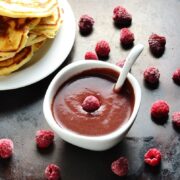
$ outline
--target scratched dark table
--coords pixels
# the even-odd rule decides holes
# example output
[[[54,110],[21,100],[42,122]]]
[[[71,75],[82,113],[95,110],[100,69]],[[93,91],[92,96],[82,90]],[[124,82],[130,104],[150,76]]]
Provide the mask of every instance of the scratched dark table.
[[[44,179],[44,169],[50,163],[57,163],[61,168],[62,180],[114,180],[118,179],[169,180],[176,180],[180,179],[180,135],[177,129],[172,126],[171,117],[172,112],[176,111],[180,111],[180,86],[174,84],[171,78],[173,71],[180,66],[180,25],[179,21],[180,17],[180,0],[135,0],[131,1],[121,0],[69,0],[77,21],[82,14],[88,14],[94,17],[95,21],[95,25],[93,33],[86,37],[80,35],[77,28],[75,44],[71,52],[63,65],[58,70],[48,77],[41,81],[33,85],[20,89],[0,92],[0,138],[11,138],[14,142],[15,148],[13,157],[8,160],[0,160],[0,180],[39,180]],[[126,57],[130,50],[126,50],[122,49],[119,43],[119,29],[114,26],[112,20],[112,14],[113,8],[118,5],[122,5],[131,12],[133,19],[130,29],[135,33],[135,44],[142,43],[146,46],[143,53],[133,67],[131,72],[136,77],[140,84],[142,89],[142,101],[139,113],[133,126],[124,140],[115,147],[107,151],[101,152],[95,152],[82,149],[69,144],[62,140],[56,135],[54,144],[46,150],[41,150],[37,149],[34,139],[36,130],[43,128],[49,129],[44,117],[42,109],[43,99],[47,88],[51,80],[62,67],[70,63],[83,58],[84,54],[87,50],[93,50],[97,41],[103,39],[109,41],[111,48],[111,53],[108,62],[115,63],[120,59]],[[164,99],[170,104],[170,115],[168,120],[162,124],[155,123],[151,118],[149,112],[152,103],[159,99]],[[167,42],[165,53],[161,58],[154,58],[149,51],[148,44],[148,37],[154,32],[166,36]],[[143,79],[143,70],[149,66],[157,66],[161,72],[160,83],[156,89],[151,89],[144,84]],[[129,160],[129,171],[128,176],[124,178],[120,178],[113,174],[110,168],[111,162],[120,156],[127,156]],[[162,153],[162,161],[160,166],[156,168],[151,168],[145,165],[143,161],[144,154],[150,147],[156,147],[160,149]]]

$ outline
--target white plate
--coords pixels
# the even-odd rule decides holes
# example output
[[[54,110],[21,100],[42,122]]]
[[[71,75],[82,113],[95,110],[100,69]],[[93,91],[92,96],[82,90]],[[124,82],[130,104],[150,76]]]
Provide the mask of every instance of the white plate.
[[[75,30],[76,28],[74,15],[71,8],[69,4],[66,0],[60,0],[60,5],[63,9],[64,10],[63,21],[64,21],[62,27],[61,27],[59,32],[53,40],[48,40],[42,48],[37,52],[36,53],[31,61],[26,65],[18,71],[11,74],[7,76],[1,76],[0,79],[0,90],[6,90],[15,89],[27,86],[39,81],[46,77],[58,68],[64,61],[68,55],[71,50],[74,43],[75,37]]]

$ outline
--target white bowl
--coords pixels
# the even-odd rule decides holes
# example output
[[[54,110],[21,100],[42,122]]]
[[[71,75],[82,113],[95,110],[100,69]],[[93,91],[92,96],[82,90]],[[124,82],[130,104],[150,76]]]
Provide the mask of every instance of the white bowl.
[[[122,140],[125,136],[131,127],[134,121],[138,111],[140,105],[141,99],[141,90],[139,84],[135,78],[130,74],[129,73],[127,77],[133,88],[135,96],[135,102],[133,111],[129,119],[129,120],[116,130],[110,134],[98,136],[91,136],[81,135],[71,131],[65,128],[60,127],[56,122],[53,116],[51,108],[52,108],[52,102],[54,97],[57,92],[59,87],[66,81],[70,78],[80,73],[81,72],[95,68],[109,68],[114,70],[118,72],[121,72],[121,68],[116,65],[101,61],[87,60],[89,61],[81,60],[83,61],[78,61],[74,63],[72,63],[61,70],[54,78],[50,84],[47,90],[44,101],[43,106],[43,111],[46,119],[50,127],[64,140],[72,144],[86,149],[99,151],[106,150],[114,146]]]

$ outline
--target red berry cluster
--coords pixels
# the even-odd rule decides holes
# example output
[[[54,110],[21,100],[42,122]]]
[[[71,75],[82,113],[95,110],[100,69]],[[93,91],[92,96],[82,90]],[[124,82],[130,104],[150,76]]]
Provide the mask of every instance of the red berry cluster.
[[[113,18],[115,25],[119,26],[120,27],[126,27],[130,25],[132,21],[132,16],[125,8],[121,6],[118,6],[114,8],[113,13]]]
[[[180,85],[180,68],[176,69],[176,70],[173,74],[172,78],[176,84]]]
[[[38,130],[36,133],[36,138],[35,136],[36,143],[38,147],[39,148],[43,149],[47,148],[53,143],[54,137],[54,132],[53,132],[49,130]],[[3,138],[5,139],[0,139],[0,158],[5,159],[6,159],[11,157],[13,153],[14,147],[13,141],[10,139]],[[60,169],[57,165],[53,164],[49,164],[46,168],[45,171],[45,175],[46,179],[51,180],[59,180],[60,178]]]
[[[154,67],[151,67],[147,68],[144,72],[144,78],[147,83],[152,84],[150,85],[157,84],[159,82],[160,74],[158,69]]]
[[[131,47],[133,44],[135,39],[134,34],[131,30],[127,28],[131,24],[132,20],[132,15],[125,8],[121,6],[116,6],[113,11],[113,18],[115,25],[122,28],[120,31],[120,42],[123,47]],[[165,50],[166,38],[163,36],[153,33],[148,40],[150,52],[156,57],[162,56]],[[108,58],[110,51],[111,51],[109,43],[103,40],[96,43],[95,52],[87,52],[85,55],[85,59],[89,60],[90,59],[96,60],[101,59]],[[158,100],[152,104],[150,113],[153,119],[155,119],[157,122],[168,117],[169,111],[169,106],[167,102],[163,100]],[[147,84],[151,86],[157,85],[159,83],[160,75],[160,70],[153,66],[149,66],[151,67],[146,68],[143,74],[144,75],[144,79]],[[111,168],[114,173],[119,176],[123,176],[127,175],[128,171],[128,162],[127,158],[122,157],[112,163]],[[144,157],[144,161],[151,166],[156,166],[160,164],[161,159],[161,155],[160,151],[154,148],[148,150]],[[84,101],[82,105],[83,109],[88,112],[92,112],[98,109],[100,105],[99,100],[95,97],[91,98],[87,97]],[[175,112],[172,116],[172,122],[176,127],[180,127],[180,112]],[[178,68],[173,74],[172,78],[175,83],[180,85],[180,68]],[[120,67],[123,67],[125,63],[125,59],[121,59],[115,64]],[[80,30],[81,32],[81,28],[79,25]]]
[[[54,136],[54,132],[47,130],[38,130],[36,133],[36,142],[38,147],[41,148],[46,148],[51,144],[53,143]]]
[[[134,33],[133,33],[127,28],[123,28],[122,30],[121,28],[120,35],[120,41],[122,45],[122,46],[127,47],[132,46],[134,41]]]
[[[46,167],[45,172],[45,177],[49,180],[59,180],[61,176],[60,172],[60,168],[56,165],[54,164],[50,164]]]
[[[144,156],[144,159],[145,163],[146,163],[151,166],[156,166],[160,164],[161,160],[161,153],[158,149],[154,148],[152,148],[148,150]]]
[[[125,176],[127,175],[129,170],[129,166],[128,159],[125,157],[119,157],[118,159],[112,162],[111,167],[112,172],[118,176],[123,177],[121,176]],[[150,148],[145,154],[144,157],[144,162],[150,166],[152,166],[152,167],[160,165],[161,161],[161,153],[158,149],[154,148]]]
[[[178,128],[180,128],[180,112],[174,112],[172,116],[172,121],[174,125]]]
[[[14,145],[11,139],[0,139],[0,158],[6,159],[11,157],[13,153]]]
[[[113,162],[112,161],[111,168],[112,172],[117,175],[120,176],[124,176],[128,174],[128,168],[129,170],[128,165],[128,159],[125,157],[120,157],[120,158],[116,160]]]
[[[132,47],[134,40],[135,40],[134,33],[130,31],[127,27],[131,25],[132,20],[132,16],[128,11],[127,9],[121,6],[118,6],[114,8],[113,13],[113,20],[115,24],[116,25],[121,28],[122,28],[120,32],[120,43],[121,43],[123,47]],[[149,43],[149,47],[152,54],[156,57],[161,57],[165,50],[166,40],[166,38],[157,34],[151,34],[148,41]],[[95,53],[91,51],[86,53],[85,55],[85,59],[89,60],[93,60],[104,59],[108,58],[110,51],[110,47],[108,43],[103,40],[97,43],[95,48],[96,54]],[[81,33],[86,34],[90,34],[92,31],[94,24],[94,20],[91,16],[87,15],[84,15],[80,17],[79,24],[79,29]]]
[[[47,148],[53,143],[54,137],[54,132],[50,131],[51,130],[47,130],[41,129],[43,130],[38,130],[36,133],[36,138],[35,136],[36,143],[38,147],[39,148],[43,149]],[[46,179],[51,180],[59,180],[61,175],[60,173],[60,169],[57,165],[53,164],[49,164],[46,168],[45,171],[45,175]]]
[[[149,38],[148,43],[149,41],[150,52],[151,50],[152,54],[158,57],[159,57],[164,53],[166,42],[166,38],[162,36],[160,36],[156,34],[152,34]]]
[[[162,100],[159,100],[154,103],[153,104],[151,108],[151,114],[153,118],[158,119],[166,118],[168,116],[169,110],[169,105],[167,104],[168,103]]]
[[[118,66],[122,68],[124,65],[126,60],[125,59],[121,59],[115,64]]]
[[[87,96],[84,100],[82,104],[82,108],[87,112],[93,112],[97,110],[97,108],[98,110],[100,106],[100,102],[98,98],[94,96],[90,95],[91,96]]]
[[[135,41],[134,33],[130,31],[127,27],[131,25],[132,19],[132,15],[125,8],[121,6],[116,6],[113,11],[113,20],[116,25],[122,28],[120,32],[120,42],[124,47],[133,45],[134,39]],[[111,49],[109,44],[106,40],[102,40],[98,41],[95,47],[95,52],[89,51],[85,53],[85,59],[90,60],[96,60],[101,59],[108,58]],[[155,34],[152,34],[149,38],[148,42],[150,51],[154,56],[159,57],[164,53],[165,49],[166,41],[166,37]],[[159,100],[154,102],[151,108],[151,115],[154,119],[158,120],[167,117],[169,113],[169,106],[167,102],[163,100]],[[35,138],[37,146],[42,149],[47,148],[53,143],[54,137],[54,132],[47,130],[40,130],[36,132],[36,136]],[[113,173],[119,176],[124,176],[128,174],[129,167],[128,166],[128,159],[123,156],[111,163],[111,169]],[[5,159],[10,158],[13,153],[14,147],[13,140],[5,138],[0,140],[0,158]],[[151,148],[145,153],[144,158],[144,162],[151,166],[156,166],[160,164],[161,160],[161,152],[155,148]],[[79,29],[82,34],[87,35],[91,33],[95,22],[92,17],[87,15],[83,15],[79,21]],[[97,97],[93,96],[89,96],[84,99],[82,104],[82,108],[89,113],[98,110],[101,104]],[[160,74],[159,70],[155,67],[148,67],[144,72],[144,80],[148,83],[153,85],[159,82]],[[45,175],[46,179],[51,180],[59,180],[61,175],[59,166],[53,164],[49,164],[45,170]],[[172,122],[176,127],[180,128],[180,112],[174,112],[172,116]],[[172,77],[173,81],[178,85],[180,85],[180,67],[173,73]],[[118,66],[123,67],[126,60],[120,60],[117,64]]]
[[[87,34],[91,33],[91,32],[93,28],[94,23],[94,19],[91,17],[87,15],[83,15],[83,17],[82,15],[79,21],[79,27],[81,34],[87,35]]]

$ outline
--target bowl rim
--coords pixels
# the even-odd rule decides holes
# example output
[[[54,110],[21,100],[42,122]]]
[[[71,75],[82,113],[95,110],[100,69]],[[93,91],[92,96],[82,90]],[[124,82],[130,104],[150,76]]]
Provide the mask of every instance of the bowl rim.
[[[87,66],[87,71],[89,68],[90,70],[92,65],[95,65],[100,66],[96,68],[109,68],[114,70],[118,72],[121,72],[122,68],[114,64],[102,61],[88,60],[80,60],[76,62],[74,62],[66,66],[58,72],[51,82],[46,92],[43,104],[43,112],[46,120],[49,125],[56,133],[61,134],[81,140],[96,141],[101,141],[110,140],[118,137],[125,133],[128,129],[130,129],[134,122],[140,106],[141,100],[141,89],[139,84],[135,77],[131,74],[129,72],[127,77],[133,88],[135,97],[134,108],[132,113],[129,119],[121,126],[114,131],[110,133],[103,135],[96,136],[82,135],[72,131],[65,128],[60,127],[56,122],[53,116],[51,108],[52,103],[52,99],[49,97],[53,96],[54,97],[57,92],[57,90],[53,93],[54,89],[58,82],[61,77],[67,72],[77,68],[80,66]],[[77,72],[73,73],[77,75]]]

